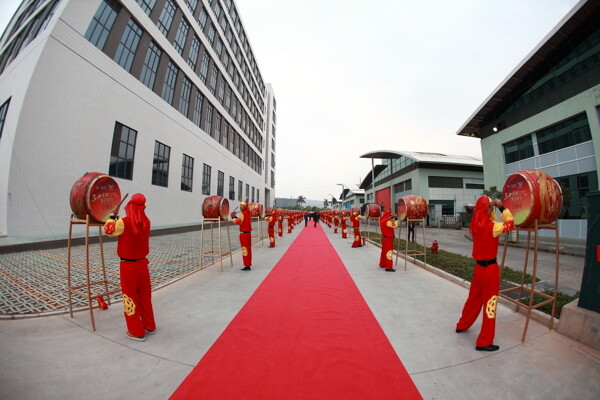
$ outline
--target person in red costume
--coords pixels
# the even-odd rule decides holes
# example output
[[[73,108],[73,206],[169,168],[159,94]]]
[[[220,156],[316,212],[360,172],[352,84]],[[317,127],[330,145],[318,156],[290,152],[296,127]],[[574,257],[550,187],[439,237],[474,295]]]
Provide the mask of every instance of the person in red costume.
[[[383,268],[388,272],[394,272],[392,258],[393,260],[393,253],[395,230],[398,226],[398,220],[396,216],[392,214],[391,210],[386,210],[380,219],[380,225],[382,237],[381,242],[381,252],[379,266]]]
[[[241,269],[244,271],[250,271],[252,264],[251,232],[252,230],[251,219],[251,215],[246,201],[241,201],[240,206],[241,215],[238,218],[236,212],[232,212],[231,215],[234,224],[239,225],[240,237],[239,235],[244,268]]]
[[[339,216],[337,212],[335,210],[333,213],[333,220],[334,230],[334,234],[337,234],[338,232],[339,220]]]
[[[483,320],[481,330],[476,341],[476,351],[493,351],[498,350],[499,346],[493,344],[495,333],[496,308],[499,291],[499,270],[496,258],[498,250],[499,235],[514,229],[513,217],[510,210],[503,208],[500,199],[491,200],[488,196],[482,196],[477,200],[473,217],[469,228],[473,239],[473,246],[472,255],[476,262],[468,297],[464,305],[461,317],[456,326],[456,332],[460,333],[470,328],[483,308]],[[496,215],[494,207],[496,207],[502,212],[501,217],[503,222],[496,222]]]
[[[275,226],[277,218],[277,214],[274,210],[270,216],[265,217],[265,219],[268,223],[268,231],[270,246],[268,247],[275,247]]]
[[[127,338],[144,342],[146,334],[152,334],[156,333],[156,327],[151,298],[151,286],[147,255],[149,254],[149,236],[151,224],[145,213],[146,197],[139,193],[134,195],[125,207],[126,216],[122,218],[113,216],[104,224],[104,232],[109,236],[114,237],[118,236],[117,253],[121,260],[120,265],[120,280],[122,292],[124,312],[127,328]]]
[[[281,212],[277,214],[278,230],[278,235],[279,237],[283,237],[283,215]]]
[[[351,222],[353,227],[354,241],[352,245],[352,248],[362,247],[362,245],[360,233],[360,221],[362,218],[359,214],[358,212],[352,212],[350,219]]]
[[[343,239],[347,238],[347,223],[348,217],[342,213],[341,218],[341,234]]]

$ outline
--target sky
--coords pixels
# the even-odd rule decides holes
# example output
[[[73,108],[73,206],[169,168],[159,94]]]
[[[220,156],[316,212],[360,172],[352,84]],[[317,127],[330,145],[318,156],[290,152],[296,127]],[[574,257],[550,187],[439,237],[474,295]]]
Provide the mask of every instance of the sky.
[[[371,170],[371,160],[360,158],[363,154],[377,150],[434,152],[481,157],[480,140],[455,134],[491,93],[546,36],[579,0],[373,0],[235,0],[265,84],[272,84],[277,104],[275,197],[296,198],[301,195],[310,200],[337,199],[343,186],[355,189]],[[4,30],[21,0],[0,0],[0,31]]]

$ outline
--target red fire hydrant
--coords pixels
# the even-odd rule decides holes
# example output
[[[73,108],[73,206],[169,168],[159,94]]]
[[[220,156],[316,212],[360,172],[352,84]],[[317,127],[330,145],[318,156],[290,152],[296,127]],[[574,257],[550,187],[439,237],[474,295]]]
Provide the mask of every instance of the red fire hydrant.
[[[431,250],[433,254],[437,254],[438,252],[438,241],[436,240],[434,240],[431,247]]]

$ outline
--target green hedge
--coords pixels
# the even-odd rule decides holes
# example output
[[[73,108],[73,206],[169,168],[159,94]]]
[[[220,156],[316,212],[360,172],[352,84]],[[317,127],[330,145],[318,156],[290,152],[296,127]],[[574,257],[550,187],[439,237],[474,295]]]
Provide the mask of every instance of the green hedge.
[[[426,247],[426,254],[427,264],[470,282],[472,278],[475,264],[472,258],[442,250],[438,250],[438,254],[433,254],[430,248]],[[502,269],[501,280],[519,285],[523,275],[521,270],[516,270],[505,265]],[[560,314],[563,306],[578,298],[578,293],[574,296],[558,292],[556,304],[555,317],[560,318]],[[376,243],[380,243],[381,235],[378,233],[365,231],[362,234]],[[406,240],[396,238],[394,241],[394,249],[406,249]],[[423,246],[413,242],[407,247],[418,252],[423,252]],[[551,304],[543,306],[537,309],[550,315],[551,313]],[[531,285],[532,277],[530,274],[526,274],[524,282]],[[534,298],[534,304],[538,303],[544,298],[536,295]],[[417,256],[416,259],[423,261],[424,256]],[[545,291],[545,293],[552,295],[552,291]],[[528,297],[527,300],[522,300],[522,302],[528,304]],[[536,282],[540,280],[536,278]]]

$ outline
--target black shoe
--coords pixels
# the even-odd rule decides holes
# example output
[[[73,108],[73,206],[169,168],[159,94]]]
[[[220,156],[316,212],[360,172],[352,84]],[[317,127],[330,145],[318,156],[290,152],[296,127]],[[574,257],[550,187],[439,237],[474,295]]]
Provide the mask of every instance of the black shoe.
[[[460,333],[466,331],[464,330],[456,329],[456,331],[455,329],[456,333]]]
[[[240,270],[244,271],[250,271],[251,269],[251,267],[245,267]]]
[[[500,346],[491,344],[491,345],[479,347],[478,345],[475,349],[478,351],[495,351],[499,349],[499,347]]]
[[[396,270],[392,268],[393,269],[387,269],[384,271],[389,272],[396,272]]]

